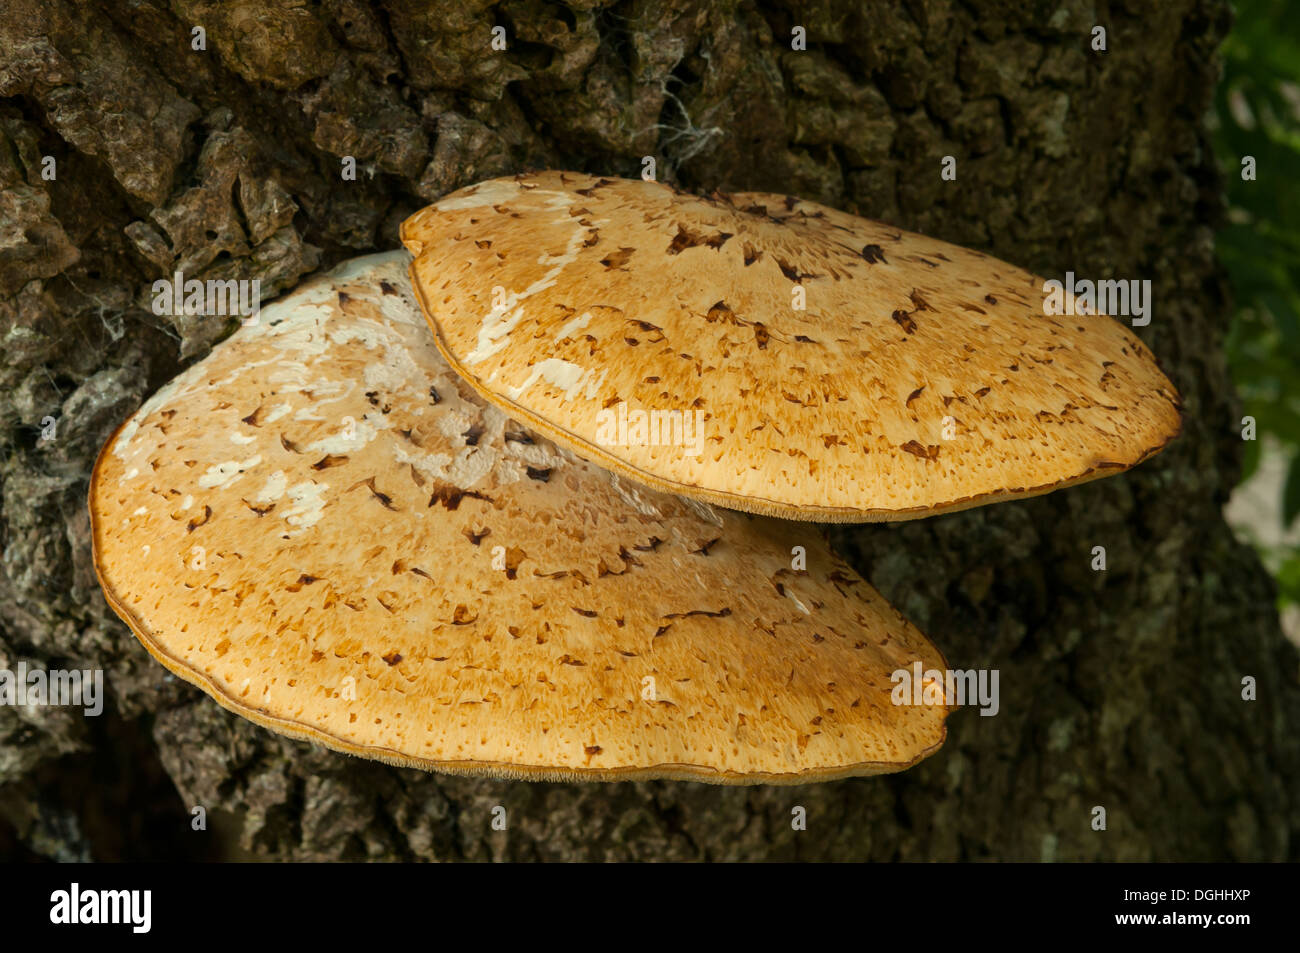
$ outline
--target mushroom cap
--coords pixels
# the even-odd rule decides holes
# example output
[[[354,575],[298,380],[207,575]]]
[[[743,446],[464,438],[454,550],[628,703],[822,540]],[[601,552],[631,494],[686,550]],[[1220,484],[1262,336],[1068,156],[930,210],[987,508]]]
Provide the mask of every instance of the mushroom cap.
[[[1141,340],[1111,317],[1045,315],[1042,278],[986,255],[795,198],[762,193],[688,195],[660,183],[545,172],[481,182],[452,194],[405,220],[401,239],[415,256],[411,278],[444,357],[484,397],[568,449],[650,486],[737,509],[797,519],[852,522],[906,519],[1041,493],[1129,468],[1159,451],[1180,429],[1179,396]],[[663,437],[665,413],[703,415],[703,451],[676,430]],[[633,430],[636,413],[659,414],[657,427]],[[611,418],[627,410],[628,429],[615,433]]]
[[[891,704],[891,672],[946,667],[938,651],[828,548],[814,527],[753,517],[634,487],[525,430],[483,401],[442,361],[405,278],[409,257],[399,252],[353,260],[263,309],[257,325],[242,328],[149,399],[110,439],[97,461],[89,494],[96,565],[106,598],[157,660],[234,712],[278,732],[369,758],[440,771],[537,779],[681,778],[719,783],[793,783],[901,770],[935,751],[944,740],[947,708]],[[792,547],[805,547],[806,571],[792,569]]]

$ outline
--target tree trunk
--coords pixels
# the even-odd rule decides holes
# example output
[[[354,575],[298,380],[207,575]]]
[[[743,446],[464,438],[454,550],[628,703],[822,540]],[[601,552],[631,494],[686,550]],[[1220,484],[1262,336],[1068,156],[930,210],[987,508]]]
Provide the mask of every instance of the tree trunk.
[[[993,0],[786,4],[692,0],[446,2],[333,0],[7,1],[0,15],[0,471],[3,482],[0,663],[104,669],[110,709],[98,719],[61,709],[0,707],[0,852],[14,857],[364,859],[870,859],[1150,860],[1295,859],[1300,817],[1300,665],[1279,631],[1271,580],[1219,513],[1239,471],[1239,414],[1221,348],[1230,308],[1212,246],[1222,190],[1203,124],[1229,19],[1225,0],[1103,3],[1025,4]],[[93,457],[114,426],[225,331],[214,322],[154,316],[150,284],[166,276],[261,278],[264,297],[341,258],[396,245],[400,220],[444,192],[496,174],[546,166],[633,176],[655,155],[659,177],[689,188],[788,192],[986,251],[1042,274],[1151,279],[1156,306],[1142,335],[1186,398],[1184,433],[1164,453],[1130,473],[1047,496],[904,524],[836,528],[835,545],[960,667],[998,669],[1002,702],[995,718],[958,710],[943,750],[906,774],[798,787],[724,788],[692,783],[553,784],[453,778],[361,761],[279,737],[228,713],[153,662],[103,602],[92,565],[84,498]],[[508,830],[491,829],[494,806],[507,808]],[[807,830],[792,830],[793,807],[807,808]],[[956,158],[956,181],[940,177],[943,156]],[[1094,546],[1106,547],[1107,570],[1092,570]],[[1106,52],[1093,50],[1093,26],[1106,28]],[[192,808],[202,806],[208,829],[192,831]],[[794,27],[806,29],[807,50],[791,49]],[[1258,700],[1242,700],[1245,677],[1256,679]],[[356,180],[341,176],[346,156],[356,158]],[[499,24],[508,49],[491,47]]]

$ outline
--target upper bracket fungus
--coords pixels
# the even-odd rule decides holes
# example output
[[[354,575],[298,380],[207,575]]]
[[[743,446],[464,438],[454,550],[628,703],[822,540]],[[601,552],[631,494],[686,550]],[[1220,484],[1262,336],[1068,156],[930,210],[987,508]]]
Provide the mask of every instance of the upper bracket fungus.
[[[90,494],[96,564],[106,597],[156,659],[231,710],[281,733],[378,760],[436,770],[539,779],[681,778],[721,783],[791,783],[900,770],[931,754],[944,741],[946,706],[891,704],[892,672],[945,667],[938,651],[828,548],[812,527],[779,523],[632,486],[556,446],[489,406],[443,362],[406,281],[407,254],[397,252],[351,261],[263,309],[259,323],[239,330],[147,401],[108,442],[95,467]],[[558,198],[536,221],[539,248],[554,245],[553,219],[576,211]],[[463,261],[446,272],[476,303],[479,292]],[[536,253],[519,250],[506,256],[536,268]],[[807,565],[791,566],[791,547],[804,547]],[[418,271],[426,286],[437,281],[427,261]],[[499,216],[471,199],[463,210]],[[657,271],[644,279],[670,288],[670,279]]]
[[[451,194],[405,221],[401,238],[415,257],[411,278],[443,355],[479,394],[566,448],[649,486],[737,509],[796,519],[846,522],[905,519],[1037,494],[1124,470],[1157,453],[1180,429],[1179,397],[1144,343],[1109,316],[1063,317],[1044,313],[1041,278],[989,256],[795,198],[759,193],[688,195],[659,183],[547,171],[486,181]]]

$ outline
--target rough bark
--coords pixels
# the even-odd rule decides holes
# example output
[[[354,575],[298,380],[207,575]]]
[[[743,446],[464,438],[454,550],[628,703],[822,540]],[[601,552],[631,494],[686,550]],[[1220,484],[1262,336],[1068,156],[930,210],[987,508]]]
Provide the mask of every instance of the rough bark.
[[[0,662],[104,668],[112,711],[96,720],[58,709],[0,708],[0,851],[16,857],[92,858],[262,856],[283,859],[1282,859],[1296,856],[1300,814],[1300,701],[1296,655],[1279,633],[1271,581],[1219,514],[1238,473],[1237,411],[1220,344],[1230,309],[1212,247],[1221,189],[1203,125],[1228,16],[1223,0],[1018,3],[1007,0],[877,0],[862,4],[672,0],[459,2],[290,0],[8,1],[0,13],[0,543]],[[229,330],[210,320],[171,323],[148,309],[150,282],[180,269],[189,277],[260,277],[266,295],[341,257],[395,245],[400,219],[443,192],[494,174],[543,166],[636,176],[642,155],[657,155],[660,175],[685,187],[787,191],[996,254],[1035,271],[1152,279],[1157,310],[1143,334],[1186,398],[1185,432],[1165,453],[1131,473],[1053,495],[902,525],[836,529],[835,544],[945,651],[951,665],[1001,670],[1001,713],[957,712],[944,750],[907,774],[796,788],[720,788],[688,783],[538,784],[441,777],[348,758],[278,737],[229,714],[155,665],[102,601],[92,567],[84,500],[93,456],[112,428],[150,392]],[[191,832],[189,809],[206,806],[210,829]],[[1094,23],[1107,27],[1108,53],[1089,48]],[[509,830],[490,830],[493,806],[508,808]],[[340,157],[357,157],[357,181],[340,179]],[[490,50],[494,24],[507,27],[508,51]],[[789,49],[793,25],[807,27],[808,50]],[[1094,545],[1108,549],[1108,571],[1089,569]],[[939,178],[943,155],[957,157],[957,181]],[[1092,806],[1107,808],[1108,831],[1091,830]],[[1258,678],[1258,701],[1241,700],[1244,675]],[[791,830],[792,806],[807,808],[808,830]],[[191,49],[193,26],[206,28],[207,51]],[[55,157],[57,179],[42,179],[42,156]],[[58,419],[53,440],[40,436],[45,416]]]

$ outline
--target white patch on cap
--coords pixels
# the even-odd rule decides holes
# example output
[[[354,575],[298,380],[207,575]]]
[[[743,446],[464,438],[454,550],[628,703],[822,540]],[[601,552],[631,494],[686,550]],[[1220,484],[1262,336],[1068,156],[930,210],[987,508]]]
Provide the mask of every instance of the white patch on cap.
[[[256,455],[245,461],[230,461],[210,466],[197,482],[200,487],[207,488],[225,489],[233,483],[247,470],[261,462],[261,455]]]
[[[320,452],[330,454],[345,454],[359,450],[374,440],[380,430],[392,429],[385,418],[368,416],[358,420],[352,420],[344,423],[338,433],[313,442],[305,448],[309,452]]]
[[[277,361],[282,370],[271,373],[268,377],[268,381],[273,384],[295,387],[305,387],[307,383],[306,378],[308,367],[300,362],[285,360]]]
[[[296,355],[316,356],[325,352],[330,341],[325,329],[327,322],[336,315],[337,294],[326,288],[314,287],[305,291],[299,291],[268,309],[262,310],[258,324],[247,329],[259,333],[251,336],[269,336],[271,344],[279,350],[292,352]],[[279,323],[272,327],[271,321],[277,319]]]
[[[391,346],[394,336],[392,329],[376,321],[368,319],[353,319],[353,322],[331,330],[330,335],[334,344],[344,344],[355,340],[360,342],[364,347],[374,350]]]
[[[466,356],[465,363],[469,365],[477,364],[503,349],[508,342],[509,332],[522,320],[523,312],[520,302],[554,285],[563,269],[577,258],[587,235],[585,227],[578,224],[579,219],[570,219],[567,213],[555,221],[560,223],[571,222],[574,230],[563,253],[556,255],[541,254],[536,263],[549,267],[544,275],[521,292],[510,296],[505,308],[495,308],[482,319],[475,348]],[[564,208],[571,201],[561,193],[555,193],[561,199],[548,201],[548,208]],[[509,317],[502,317],[506,311],[510,312]]]
[[[401,443],[395,442],[392,449],[395,457],[400,463],[412,465],[419,473],[437,480],[444,480],[447,476],[447,469],[453,459],[448,455],[441,453],[408,453]]]
[[[527,471],[525,465],[516,460],[508,459],[502,459],[497,462],[493,475],[495,482],[498,486],[505,486],[517,482],[523,478]]]
[[[196,377],[198,372],[191,368],[163,386],[146,401],[125,425],[114,444],[113,453],[120,459],[124,460],[128,451],[130,443],[144,419],[164,405],[181,386],[189,383],[192,378]],[[131,473],[127,479],[136,475],[137,471]]]
[[[499,455],[497,451],[490,446],[480,445],[463,448],[447,469],[447,478],[461,489],[469,489],[489,475],[495,468]]]
[[[575,232],[563,253],[556,255],[541,254],[537,260],[537,264],[551,266],[545,275],[528,286],[515,300],[523,299],[555,285],[559,275],[565,266],[575,260],[586,238],[585,230],[580,226],[575,226]]]
[[[564,465],[564,459],[552,449],[548,449],[549,445],[537,444],[526,444],[513,440],[505,442],[506,455],[513,461],[520,461],[524,464],[539,469],[550,469]]]
[[[399,293],[395,295],[380,293],[379,298],[379,307],[385,318],[397,324],[418,327],[421,331],[428,332],[428,327],[418,303],[411,292],[408,278],[404,270],[394,277],[393,284]]]
[[[806,615],[811,615],[810,611],[794,593],[792,588],[787,585],[784,586],[785,594],[795,605],[800,611]]]
[[[547,358],[532,366],[529,376],[517,387],[504,389],[507,396],[512,400],[516,400],[541,378],[550,384],[563,390],[567,399],[573,399],[582,385],[593,376],[591,372],[574,363],[557,358]]]
[[[300,408],[292,418],[297,421],[316,421],[321,422],[331,419],[316,413],[326,405],[344,400],[355,390],[355,381],[319,380],[308,384],[299,383],[302,396],[307,397],[310,402],[307,406]]]
[[[582,314],[563,325],[560,329],[556,336],[557,342],[565,339],[586,328],[592,319],[591,312],[583,312]]]
[[[453,439],[463,435],[474,424],[474,419],[467,413],[449,407],[441,414],[436,422],[440,433],[445,437]]]
[[[524,317],[523,307],[516,307],[512,312],[495,309],[486,316],[481,323],[476,346],[466,358],[466,364],[476,364],[497,353],[505,347],[508,342],[509,332],[513,330]]]
[[[409,347],[403,342],[390,340],[389,345],[385,348],[381,359],[367,363],[362,374],[367,390],[378,390],[396,393],[411,389],[427,390],[427,383],[422,387],[412,382],[424,382],[428,375],[427,371],[423,370],[412,360]],[[422,324],[419,330],[425,337],[429,334],[427,326]]]
[[[278,501],[284,494],[287,484],[285,473],[281,470],[276,470],[267,480],[265,484],[255,497],[255,501],[260,503]]]
[[[229,436],[232,443],[243,445],[246,445],[255,441],[256,437],[252,435],[246,435],[236,432],[232,432]]]
[[[304,482],[289,488],[288,493],[292,505],[285,514],[285,521],[291,525],[302,528],[310,528],[322,517],[325,504],[324,495],[329,485],[312,482]]]

